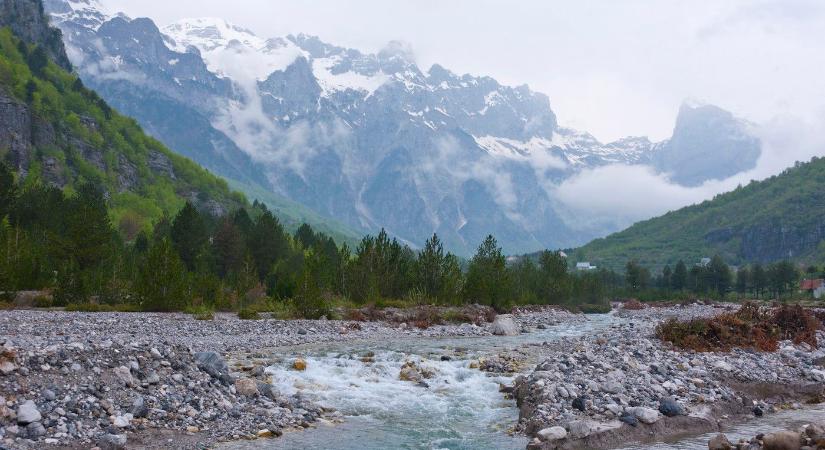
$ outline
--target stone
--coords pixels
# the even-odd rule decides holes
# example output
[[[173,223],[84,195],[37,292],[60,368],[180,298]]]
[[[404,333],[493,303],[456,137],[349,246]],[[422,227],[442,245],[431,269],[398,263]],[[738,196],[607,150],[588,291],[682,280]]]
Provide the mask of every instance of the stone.
[[[124,366],[120,366],[113,369],[115,377],[119,380],[126,386],[131,387],[135,385],[134,379],[131,374],[130,368]]]
[[[147,416],[149,412],[149,409],[145,402],[145,399],[141,396],[137,396],[134,400],[130,409],[130,413],[136,418],[143,418]]]
[[[144,381],[149,384],[151,385],[155,385],[159,383],[160,379],[159,375],[155,371],[151,371],[146,377]]]
[[[232,384],[233,380],[229,372],[229,367],[220,355],[215,352],[198,352],[193,354],[197,367],[214,378],[220,380],[223,384],[228,385]]]
[[[260,438],[270,438],[274,437],[274,433],[271,431],[267,429],[262,429],[257,432],[257,437]]]
[[[641,422],[647,424],[652,424],[658,421],[660,418],[659,412],[650,408],[642,407],[631,407],[626,409],[627,413],[632,415],[637,418]]]
[[[717,360],[713,365],[714,368],[724,371],[729,372],[733,371],[734,369],[730,364],[723,360]]]
[[[304,359],[300,358],[296,358],[293,362],[292,366],[294,370],[302,371],[306,370],[307,366],[307,362]]]
[[[124,415],[115,416],[112,422],[113,425],[118,428],[125,428],[129,426],[132,418],[132,414],[126,414]]]
[[[558,426],[553,427],[545,428],[541,430],[537,433],[537,437],[542,441],[547,442],[551,442],[567,438],[567,431],[565,428]]]
[[[2,373],[2,375],[7,375],[17,370],[17,365],[13,362],[9,360],[3,359],[4,360],[0,360],[0,373]]]
[[[257,385],[255,381],[249,378],[240,378],[235,381],[235,386],[236,392],[240,395],[248,397],[254,397],[260,395]]]
[[[620,422],[624,423],[633,427],[637,427],[639,423],[638,419],[633,415],[629,414],[623,414],[619,419]]]
[[[620,393],[623,389],[623,385],[619,382],[614,380],[610,380],[605,382],[601,384],[601,390],[608,393],[615,394]]]
[[[709,440],[708,445],[708,450],[732,450],[735,448],[732,444],[724,434],[719,434]]]
[[[569,436],[574,439],[578,439],[583,438],[589,436],[592,432],[594,428],[592,423],[588,420],[575,420],[568,423],[567,427]]]
[[[271,384],[258,381],[256,381],[256,385],[259,392],[261,396],[277,401],[280,393]]]
[[[684,407],[672,398],[669,397],[660,399],[659,404],[659,410],[664,416],[671,417],[680,416],[686,414]]]
[[[32,400],[28,400],[19,406],[17,410],[17,423],[20,425],[27,425],[34,422],[38,422],[42,420],[42,416],[39,410],[36,405]]]
[[[504,314],[496,316],[492,324],[491,329],[492,334],[500,336],[515,336],[520,334],[511,314]]]
[[[762,440],[763,442],[763,450],[799,450],[801,447],[801,437],[799,433],[791,431],[778,431],[780,432],[771,433],[764,436]]]
[[[113,434],[109,433],[104,435],[97,443],[101,450],[120,450],[125,449],[128,441],[126,434]]]
[[[586,411],[587,407],[586,402],[586,398],[582,396],[583,397],[578,397],[573,400],[572,403],[572,407],[578,410],[583,412]]]
[[[158,349],[153,347],[153,348],[150,349],[150,353],[153,358],[157,360],[159,360],[163,358],[163,357],[159,350]]]
[[[42,393],[43,397],[48,401],[53,401],[56,399],[56,395],[53,391],[49,389],[45,389]]]
[[[32,422],[26,426],[26,430],[29,438],[33,439],[41,437],[46,435],[46,430],[42,423],[38,422]]]
[[[421,375],[415,367],[411,365],[406,365],[402,367],[399,373],[399,380],[404,381],[418,382],[422,381],[421,379]]]

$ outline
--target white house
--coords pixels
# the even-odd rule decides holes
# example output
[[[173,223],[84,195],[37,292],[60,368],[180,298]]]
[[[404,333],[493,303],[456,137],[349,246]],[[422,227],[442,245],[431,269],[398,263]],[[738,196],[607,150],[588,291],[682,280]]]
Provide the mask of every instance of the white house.
[[[598,267],[592,265],[588,262],[578,262],[576,265],[576,269],[580,271],[590,270],[594,270]]]

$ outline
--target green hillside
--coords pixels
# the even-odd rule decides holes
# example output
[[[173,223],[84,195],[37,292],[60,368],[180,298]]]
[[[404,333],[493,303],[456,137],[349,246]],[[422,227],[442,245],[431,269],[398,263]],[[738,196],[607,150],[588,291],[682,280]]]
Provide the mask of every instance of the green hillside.
[[[717,196],[711,200],[670,212],[660,217],[640,222],[623,231],[595,240],[571,253],[571,257],[578,261],[589,261],[594,265],[620,269],[628,260],[635,259],[645,266],[657,269],[682,259],[689,262],[718,254],[731,264],[741,264],[751,262],[767,262],[788,259],[802,263],[820,263],[825,261],[825,159],[815,158],[810,162],[797,164],[778,175]]]
[[[26,44],[14,37],[9,28],[0,29],[0,113],[4,117],[0,126],[0,157],[11,165],[23,186],[39,184],[56,186],[69,193],[85,181],[101,187],[107,196],[112,222],[129,236],[164,216],[177,212],[187,200],[204,210],[217,214],[230,211],[246,203],[243,195],[231,191],[225,181],[211,174],[193,162],[172,152],[156,140],[144,134],[136,122],[115,112],[94,92],[85,88],[80,80],[51,61],[42,46]]]

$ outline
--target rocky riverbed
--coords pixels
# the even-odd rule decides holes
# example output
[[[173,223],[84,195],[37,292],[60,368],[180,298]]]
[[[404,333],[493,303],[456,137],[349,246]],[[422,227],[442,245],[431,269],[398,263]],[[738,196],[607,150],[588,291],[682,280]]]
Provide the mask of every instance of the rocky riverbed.
[[[492,323],[431,326],[427,330],[397,322],[238,320],[233,314],[217,315],[216,320],[199,321],[186,314],[112,313],[89,313],[17,310],[0,313],[0,443],[11,448],[39,448],[44,444],[78,447],[97,445],[106,448],[119,448],[138,437],[142,446],[165,448],[168,439],[193,447],[223,440],[276,436],[286,429],[307,427],[326,411],[296,395],[286,396],[273,389],[263,369],[272,362],[272,353],[266,349],[303,344],[352,340],[447,336],[491,336],[495,328]],[[577,319],[575,315],[555,309],[536,313],[548,324]],[[517,330],[526,329],[536,320],[532,315],[516,314],[512,321]],[[302,362],[297,360],[294,368],[300,371]]]
[[[694,353],[675,350],[653,337],[654,325],[668,317],[687,319],[717,314],[726,310],[722,307],[695,305],[690,307],[654,308],[618,313],[626,320],[601,333],[542,345],[533,345],[500,355],[501,359],[513,359],[513,355],[528,354],[539,361],[532,373],[516,379],[514,390],[520,409],[520,429],[534,437],[529,448],[602,448],[633,440],[668,437],[679,433],[704,432],[719,428],[721,420],[747,415],[758,416],[806,399],[821,400],[825,380],[824,351],[804,344],[798,346],[782,341],[779,351],[770,354],[737,349],[729,353]],[[819,332],[819,339],[825,339],[825,334]]]
[[[114,313],[76,313],[52,311],[0,311],[0,448],[42,448],[45,444],[74,448],[122,448],[127,445],[145,448],[201,448],[221,441],[275,437],[290,429],[303,429],[323,418],[337,415],[294,392],[278,392],[266,367],[276,363],[287,370],[302,371],[309,362],[292,350],[283,352],[277,349],[346,341],[388,341],[423,338],[478,338],[510,343],[468,365],[469,370],[523,373],[509,390],[518,400],[520,411],[518,429],[532,437],[531,448],[606,447],[674,429],[703,432],[724,417],[765,414],[816,390],[825,380],[822,363],[825,352],[786,343],[772,355],[738,351],[728,354],[675,352],[652,337],[655,323],[671,315],[683,319],[718,314],[726,309],[702,304],[686,307],[655,308],[618,312],[611,328],[541,344],[522,333],[543,333],[552,327],[586,323],[587,317],[549,308],[516,311],[491,323],[431,326],[425,330],[402,322],[239,320],[233,315],[219,315],[212,321],[198,321],[185,314]]]

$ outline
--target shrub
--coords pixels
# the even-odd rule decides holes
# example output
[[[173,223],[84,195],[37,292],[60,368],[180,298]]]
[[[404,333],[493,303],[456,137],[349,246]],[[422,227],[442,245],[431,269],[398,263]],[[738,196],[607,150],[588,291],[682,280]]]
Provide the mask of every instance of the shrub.
[[[36,308],[49,308],[53,306],[53,302],[51,297],[43,295],[38,295],[40,296],[35,297],[33,301],[33,306]]]
[[[252,309],[244,308],[239,310],[237,314],[239,319],[244,320],[257,320],[261,318],[258,312]]]
[[[678,347],[696,351],[728,351],[732,348],[747,348],[762,351],[776,351],[780,340],[790,340],[797,344],[806,343],[816,348],[818,344],[815,332],[823,326],[823,321],[809,309],[796,305],[786,305],[775,308],[761,308],[753,303],[746,303],[738,311],[719,315],[712,318],[704,318],[683,322],[672,319],[659,325],[656,330],[657,337]]]
[[[190,306],[186,311],[187,313],[192,315],[195,320],[214,320],[214,310],[206,305],[198,305],[196,306]]]
[[[623,303],[622,308],[628,310],[639,310],[644,309],[645,306],[638,300],[634,298],[627,301]]]
[[[610,305],[606,303],[602,304],[583,304],[578,306],[580,311],[585,314],[597,314],[610,313],[611,309]]]
[[[140,311],[138,306],[131,304],[108,305],[104,304],[88,303],[73,303],[66,306],[65,311],[90,312],[136,312]]]

